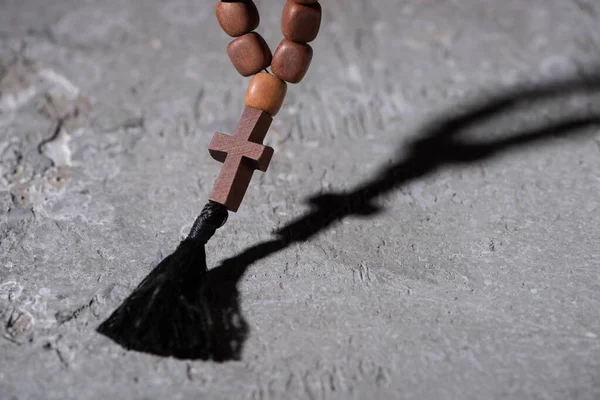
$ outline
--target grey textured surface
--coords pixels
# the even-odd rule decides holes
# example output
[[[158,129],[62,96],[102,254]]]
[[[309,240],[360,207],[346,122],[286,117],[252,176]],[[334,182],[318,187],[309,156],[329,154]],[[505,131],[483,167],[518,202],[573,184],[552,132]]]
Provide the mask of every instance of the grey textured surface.
[[[492,142],[566,122],[560,138],[550,136],[461,163],[445,163],[396,186],[376,199],[383,212],[369,217],[349,216],[303,243],[295,244],[253,264],[238,285],[243,313],[251,331],[241,361],[222,363],[182,361],[126,351],[94,331],[163,256],[172,251],[205,202],[220,166],[205,151],[214,131],[232,132],[241,111],[247,79],[239,77],[225,54],[227,39],[213,17],[213,4],[202,0],[149,1],[0,0],[0,363],[0,399],[208,398],[279,399],[417,398],[422,399],[600,399],[600,90],[589,90],[524,101],[462,132],[465,143]],[[410,143],[433,129],[453,113],[466,113],[507,90],[519,95],[523,87],[545,87],[553,81],[600,72],[600,6],[593,0],[323,0],[324,19],[311,70],[303,82],[293,87],[266,140],[277,151],[267,174],[257,174],[241,208],[207,246],[209,266],[270,238],[272,231],[307,212],[306,198],[322,193],[336,193],[369,183],[386,165],[410,156]],[[278,25],[283,2],[260,0],[261,31],[273,49],[281,38]]]

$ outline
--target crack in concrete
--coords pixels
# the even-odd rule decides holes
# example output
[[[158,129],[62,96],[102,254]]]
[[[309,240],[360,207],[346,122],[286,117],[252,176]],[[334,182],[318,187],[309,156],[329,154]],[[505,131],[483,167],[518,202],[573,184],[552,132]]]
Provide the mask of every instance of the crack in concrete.
[[[73,320],[78,318],[81,314],[84,311],[91,308],[96,302],[96,298],[95,297],[88,302],[88,303],[83,305],[72,311],[61,311],[57,312],[55,316],[57,321],[59,325],[62,325]]]

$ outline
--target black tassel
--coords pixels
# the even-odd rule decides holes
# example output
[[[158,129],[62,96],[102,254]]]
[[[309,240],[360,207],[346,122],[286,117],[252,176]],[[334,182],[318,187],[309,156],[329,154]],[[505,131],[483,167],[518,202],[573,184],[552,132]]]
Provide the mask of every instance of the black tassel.
[[[134,291],[111,316],[98,327],[97,331],[128,349],[184,359],[222,360],[238,358],[241,346],[247,333],[247,328],[239,312],[236,298],[218,298],[219,288],[209,288],[209,272],[206,264],[205,245],[219,227],[226,222],[228,215],[227,209],[221,204],[209,202],[196,220],[187,238],[182,241],[174,252],[163,260],[140,284]]]

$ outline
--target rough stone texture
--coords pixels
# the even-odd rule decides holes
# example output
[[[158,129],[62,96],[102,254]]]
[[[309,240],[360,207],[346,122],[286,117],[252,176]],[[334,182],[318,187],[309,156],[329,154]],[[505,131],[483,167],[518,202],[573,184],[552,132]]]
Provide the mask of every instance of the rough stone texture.
[[[408,158],[420,173],[401,168],[395,184],[375,199],[382,212],[368,216],[348,216],[301,243],[297,243],[253,264],[238,285],[244,317],[251,328],[241,361],[221,363],[175,360],[127,351],[94,331],[163,256],[173,250],[204,204],[220,166],[206,150],[214,131],[232,131],[242,111],[247,79],[239,77],[226,55],[227,38],[214,17],[214,7],[201,0],[150,1],[2,0],[0,10],[0,399],[213,398],[265,399],[276,398],[323,399],[401,398],[440,399],[599,399],[600,390],[600,90],[573,93],[563,90],[542,98],[533,96],[467,126],[448,117],[455,113],[471,114],[499,94],[521,100],[523,87],[541,87],[562,78],[579,78],[600,70],[600,6],[593,0],[323,0],[323,21],[310,74],[291,91],[265,142],[277,150],[268,173],[257,174],[241,208],[207,246],[209,266],[270,238],[271,232],[309,211],[306,198],[368,185],[388,166]],[[279,21],[284,2],[257,1],[263,21],[260,30],[272,47],[280,41]],[[456,134],[461,127],[459,143],[486,150],[470,154],[452,141],[410,146],[427,135]],[[484,145],[536,131],[540,139],[493,148]],[[443,162],[446,148],[458,162]]]

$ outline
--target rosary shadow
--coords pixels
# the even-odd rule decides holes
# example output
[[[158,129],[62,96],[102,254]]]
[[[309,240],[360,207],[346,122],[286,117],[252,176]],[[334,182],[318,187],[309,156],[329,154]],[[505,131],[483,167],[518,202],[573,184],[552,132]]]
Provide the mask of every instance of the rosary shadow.
[[[249,334],[249,329],[240,307],[240,298],[237,286],[247,270],[253,263],[286,248],[294,243],[307,241],[337,222],[348,216],[373,216],[383,211],[382,207],[375,203],[378,199],[411,181],[433,173],[441,168],[480,161],[510,150],[556,138],[562,138],[589,134],[590,130],[585,128],[600,124],[600,114],[595,115],[587,110],[546,123],[542,126],[521,129],[509,136],[485,141],[469,139],[462,136],[468,129],[477,127],[509,112],[527,107],[533,102],[558,101],[574,95],[590,95],[600,92],[600,74],[571,77],[535,85],[515,87],[491,96],[483,96],[459,113],[452,111],[434,120],[423,127],[419,136],[403,146],[403,156],[398,160],[381,168],[372,178],[357,185],[354,189],[337,193],[318,193],[307,200],[310,207],[308,212],[275,231],[273,239],[259,243],[224,261],[208,272],[203,283],[203,295],[196,298],[199,304],[188,306],[205,309],[211,322],[210,332],[202,332],[211,344],[203,353],[176,354],[177,358],[211,360],[222,362],[241,359],[244,344]],[[168,355],[151,348],[137,350],[159,355]]]
[[[240,310],[237,285],[249,267],[257,261],[284,249],[294,243],[307,241],[333,224],[348,216],[372,216],[384,211],[374,201],[412,180],[428,175],[443,167],[480,161],[510,150],[548,140],[590,134],[589,127],[600,125],[600,114],[568,116],[535,128],[521,130],[507,137],[483,142],[461,137],[461,133],[484,123],[502,114],[537,101],[555,101],[575,95],[590,95],[600,92],[600,74],[567,78],[527,87],[512,88],[486,99],[481,98],[461,113],[449,113],[426,125],[417,139],[409,143],[405,157],[383,168],[372,178],[349,191],[338,193],[320,193],[308,199],[309,211],[274,232],[274,239],[256,244],[233,257],[224,260],[216,267],[209,271],[207,287],[212,313],[226,316],[236,315],[243,322],[244,332],[238,331],[235,337],[243,342],[249,331]],[[243,347],[238,345],[229,353],[227,346],[220,348],[219,360],[239,359]],[[222,338],[225,344],[229,340]]]

